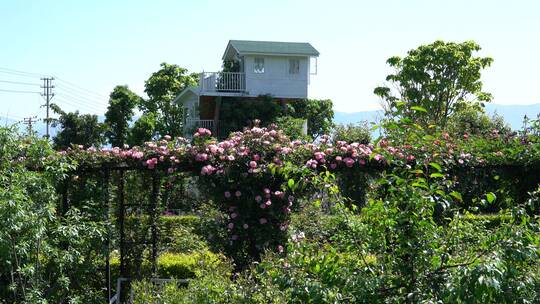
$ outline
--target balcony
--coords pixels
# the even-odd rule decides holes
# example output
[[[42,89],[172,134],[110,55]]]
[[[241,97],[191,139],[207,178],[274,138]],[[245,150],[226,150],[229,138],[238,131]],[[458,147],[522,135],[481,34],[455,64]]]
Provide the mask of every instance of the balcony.
[[[240,93],[242,94],[246,92],[246,88],[245,73],[237,72],[202,72],[200,75],[200,86],[201,92],[206,93],[217,93],[221,92],[226,93]]]
[[[189,118],[185,120],[184,131],[184,136],[189,138],[195,133],[198,128],[205,128],[211,130],[213,134],[217,134],[217,126],[215,126],[214,121],[215,120],[205,120]]]

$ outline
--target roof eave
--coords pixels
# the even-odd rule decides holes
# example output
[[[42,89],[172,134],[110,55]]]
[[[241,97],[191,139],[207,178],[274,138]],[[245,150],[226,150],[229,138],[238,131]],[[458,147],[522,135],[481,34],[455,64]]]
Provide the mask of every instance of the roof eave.
[[[252,55],[257,55],[276,56],[286,56],[305,57],[318,57],[319,53],[282,53],[262,52],[241,52],[243,53],[238,52],[239,56]]]
[[[224,53],[222,57],[222,60],[225,60],[230,49],[233,48],[236,52],[237,53],[239,54],[238,50],[237,50],[231,42],[231,40],[229,40],[229,41],[226,48]]]
[[[190,92],[197,96],[200,96],[199,88],[197,87],[190,87],[186,88],[178,95],[173,99],[173,103],[177,103],[186,93]]]

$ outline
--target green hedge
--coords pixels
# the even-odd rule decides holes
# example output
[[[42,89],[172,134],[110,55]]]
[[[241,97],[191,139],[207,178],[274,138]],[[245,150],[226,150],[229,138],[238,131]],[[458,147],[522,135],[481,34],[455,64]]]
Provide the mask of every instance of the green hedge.
[[[159,228],[162,234],[168,232],[172,233],[176,228],[183,227],[193,229],[197,228],[201,221],[199,216],[192,215],[183,215],[179,216],[161,216],[159,220]]]
[[[196,277],[202,270],[215,267],[225,262],[223,257],[220,256],[209,251],[201,251],[187,254],[183,254],[165,253],[158,257],[157,262],[157,276],[161,278],[188,279]],[[118,276],[120,267],[120,261],[118,257],[113,257],[110,262],[111,268],[115,281]],[[150,261],[145,260],[139,270],[139,275],[143,277],[151,275],[151,265]]]

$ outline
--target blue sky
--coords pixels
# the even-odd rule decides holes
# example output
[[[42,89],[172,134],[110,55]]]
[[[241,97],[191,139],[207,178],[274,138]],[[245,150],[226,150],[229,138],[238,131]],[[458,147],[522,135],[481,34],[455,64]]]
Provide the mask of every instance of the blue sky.
[[[483,75],[486,90],[494,94],[496,104],[528,104],[540,102],[539,83],[540,59],[540,1],[461,1],[421,0],[395,1],[297,1],[288,0],[258,1],[163,1],[59,1],[4,0],[0,2],[0,90],[39,91],[39,75],[11,73],[5,69],[58,76],[55,101],[67,110],[79,109],[83,112],[101,113],[105,110],[108,94],[115,85],[124,84],[143,95],[144,80],[164,62],[174,63],[193,71],[217,71],[220,67],[220,59],[228,39],[292,41],[310,42],[320,51],[318,75],[313,76],[309,90],[311,98],[332,98],[336,110],[349,112],[376,109],[379,101],[373,94],[373,88],[381,84],[388,73],[385,60],[392,55],[404,55],[407,50],[438,39],[457,41],[475,39],[483,48],[481,55],[494,57],[494,63]],[[0,116],[19,118],[34,115],[44,117],[43,100],[38,94],[0,92]],[[14,84],[5,81],[30,83]]]

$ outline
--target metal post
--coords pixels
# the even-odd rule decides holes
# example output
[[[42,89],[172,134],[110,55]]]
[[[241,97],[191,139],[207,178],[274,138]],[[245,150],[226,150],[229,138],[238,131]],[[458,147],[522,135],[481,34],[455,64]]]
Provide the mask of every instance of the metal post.
[[[103,182],[104,182],[103,188],[104,190],[104,197],[106,209],[105,220],[107,227],[107,237],[105,243],[106,268],[105,278],[107,291],[106,292],[107,302],[109,302],[111,298],[112,294],[111,285],[110,259],[110,241],[111,237],[110,222],[110,217],[109,215],[111,207],[111,202],[109,198],[109,189],[110,173],[109,169],[105,169]]]
[[[159,179],[158,174],[154,171],[152,174],[152,186],[151,209],[151,222],[152,244],[152,275],[154,276],[156,275],[157,267],[156,263],[157,261],[157,213],[157,208],[159,192]]]
[[[55,95],[52,90],[55,86],[51,82],[55,79],[51,77],[47,77],[45,78],[41,78],[42,81],[43,79],[43,86],[40,87],[44,90],[42,94],[41,94],[44,98],[45,96],[46,104],[44,105],[46,108],[46,138],[49,138],[49,131],[50,119],[49,115],[50,103],[51,100],[54,96]]]
[[[125,217],[125,191],[124,186],[125,182],[124,175],[124,170],[119,170],[119,179],[118,188],[119,196],[118,194],[119,200],[118,223],[119,224],[120,236],[120,277],[127,277],[125,266],[125,225],[124,221]]]

